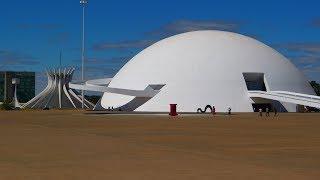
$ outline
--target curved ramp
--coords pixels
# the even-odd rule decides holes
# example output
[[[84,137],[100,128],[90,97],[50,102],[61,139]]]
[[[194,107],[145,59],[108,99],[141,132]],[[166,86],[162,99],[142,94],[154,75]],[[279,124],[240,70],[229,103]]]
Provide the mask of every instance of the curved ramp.
[[[105,92],[117,94],[132,96],[137,97],[142,97],[146,98],[147,97],[151,98],[153,97],[160,92],[160,90],[164,85],[149,85],[143,90],[139,90],[125,89],[108,87],[109,84],[112,79],[99,79],[97,80],[91,80],[84,83],[70,83],[69,86],[72,89],[89,91],[98,92]]]
[[[285,91],[271,91],[267,92],[263,91],[248,91],[248,94],[250,98],[261,98],[273,100],[301,105],[312,107],[320,109],[320,97],[306,94],[297,93]]]

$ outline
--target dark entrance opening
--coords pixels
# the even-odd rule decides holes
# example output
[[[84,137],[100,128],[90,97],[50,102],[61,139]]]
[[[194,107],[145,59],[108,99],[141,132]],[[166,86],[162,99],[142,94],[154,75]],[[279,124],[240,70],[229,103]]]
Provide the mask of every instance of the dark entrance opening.
[[[264,74],[262,73],[243,73],[243,76],[245,80],[247,87],[248,90],[251,91],[266,91],[266,88],[264,80]]]
[[[272,104],[268,103],[261,103],[257,104],[252,104],[254,112],[259,112],[259,109],[262,109],[263,112],[266,112],[266,108],[270,109],[269,110],[269,111],[273,111],[272,106]]]

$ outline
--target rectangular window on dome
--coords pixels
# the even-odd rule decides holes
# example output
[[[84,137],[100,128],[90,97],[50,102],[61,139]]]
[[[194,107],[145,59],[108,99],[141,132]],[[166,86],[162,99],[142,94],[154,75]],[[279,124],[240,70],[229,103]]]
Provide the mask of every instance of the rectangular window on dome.
[[[250,91],[266,91],[266,88],[264,80],[264,73],[243,73],[243,76],[247,86],[247,89]]]

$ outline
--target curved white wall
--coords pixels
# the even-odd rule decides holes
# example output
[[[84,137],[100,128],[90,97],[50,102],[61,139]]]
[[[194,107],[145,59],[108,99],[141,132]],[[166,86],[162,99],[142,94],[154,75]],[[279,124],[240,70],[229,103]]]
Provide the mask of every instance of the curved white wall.
[[[260,42],[248,37],[234,33],[218,31],[196,31],[177,35],[163,40],[149,47],[140,53],[131,60],[119,71],[110,84],[109,87],[141,90],[145,89],[149,84],[166,84],[157,95],[135,110],[138,111],[168,111],[168,104],[173,103],[178,104],[178,111],[189,112],[195,112],[198,107],[203,107],[208,104],[215,105],[217,111],[225,111],[230,106],[234,112],[252,112],[252,101],[247,95],[247,88],[242,73],[247,72],[257,72],[265,73],[265,77],[267,84],[269,90],[278,90],[295,92],[309,94],[314,94],[314,92],[303,74],[288,60],[276,51]],[[105,108],[112,107],[120,107],[131,101],[134,97],[105,93],[100,104]],[[293,106],[285,105],[289,111],[293,111]]]

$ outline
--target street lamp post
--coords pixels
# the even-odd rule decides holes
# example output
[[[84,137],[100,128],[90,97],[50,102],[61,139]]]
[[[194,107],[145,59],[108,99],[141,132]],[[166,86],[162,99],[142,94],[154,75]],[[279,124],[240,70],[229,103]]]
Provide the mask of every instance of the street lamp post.
[[[14,108],[21,108],[21,106],[18,100],[17,93],[17,87],[20,83],[20,79],[16,78],[12,78],[12,83],[14,86],[14,92],[13,103],[12,103],[14,106]]]
[[[82,7],[83,12],[82,15],[82,56],[81,54],[82,58],[81,77],[83,84],[85,79],[84,76],[84,72],[85,56],[85,10],[87,3],[88,5],[88,0],[80,0],[80,4]],[[82,109],[84,109],[84,90],[82,90]]]

